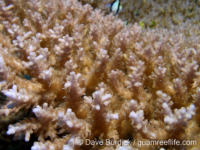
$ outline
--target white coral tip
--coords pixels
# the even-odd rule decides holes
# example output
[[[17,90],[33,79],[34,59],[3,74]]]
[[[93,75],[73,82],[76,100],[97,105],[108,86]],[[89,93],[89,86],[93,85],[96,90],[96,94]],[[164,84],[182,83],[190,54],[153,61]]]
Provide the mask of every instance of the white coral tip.
[[[64,87],[67,88],[69,88],[71,85],[72,84],[68,81],[69,82],[65,83]]]
[[[110,99],[112,96],[111,94],[106,94],[106,95],[102,97],[102,101],[106,101]]]
[[[73,123],[71,121],[67,121],[66,123],[71,129],[73,127]]]

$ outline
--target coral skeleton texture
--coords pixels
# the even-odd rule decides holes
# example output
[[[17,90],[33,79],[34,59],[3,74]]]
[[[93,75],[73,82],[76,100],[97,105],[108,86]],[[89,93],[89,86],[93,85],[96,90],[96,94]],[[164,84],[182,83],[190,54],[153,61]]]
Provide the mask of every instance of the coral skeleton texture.
[[[21,111],[28,114],[8,126],[6,134],[14,136],[14,140],[20,140],[31,141],[31,137],[37,137],[30,149],[39,150],[108,149],[128,150],[133,149],[200,149],[200,68],[200,37],[198,32],[200,28],[196,25],[188,22],[183,23],[178,27],[174,26],[170,29],[158,28],[153,29],[147,28],[143,29],[136,23],[125,26],[123,21],[117,18],[113,14],[103,15],[100,10],[94,9],[88,4],[83,5],[76,0],[19,0],[0,0],[0,85],[1,93],[6,97],[0,105],[0,115],[8,120],[11,115],[18,115]],[[147,145],[139,146],[134,140],[167,140],[169,139],[184,140],[196,140],[196,145]],[[86,140],[103,141],[107,139],[114,141],[123,140],[131,145],[116,144],[112,145],[101,144],[87,145]],[[83,143],[78,142],[83,139]]]

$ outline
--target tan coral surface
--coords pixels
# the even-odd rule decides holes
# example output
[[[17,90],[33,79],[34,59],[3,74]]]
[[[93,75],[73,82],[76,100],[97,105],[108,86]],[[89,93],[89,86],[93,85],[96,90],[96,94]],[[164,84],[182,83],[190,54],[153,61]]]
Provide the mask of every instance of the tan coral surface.
[[[125,26],[123,21],[119,20],[111,14],[104,16],[101,11],[93,8],[89,4],[83,5],[75,0],[19,0],[12,0],[6,1],[0,0],[0,90],[6,97],[0,108],[0,117],[8,117],[20,111],[30,111],[29,116],[25,116],[17,122],[8,126],[7,135],[14,135],[14,140],[21,140],[30,141],[31,135],[38,138],[30,149],[35,150],[49,150],[96,149],[117,149],[121,150],[136,149],[200,149],[200,128],[200,74],[199,70],[200,60],[200,39],[198,26],[187,21],[179,26],[174,26],[170,29],[157,28],[153,29],[148,28],[144,29],[136,23]],[[172,143],[163,144],[159,142],[163,140],[170,141],[179,141],[182,145]],[[158,144],[147,143],[158,140]],[[109,141],[115,144],[109,144],[105,141]],[[94,142],[88,144],[89,140]],[[186,141],[191,144],[182,143]]]

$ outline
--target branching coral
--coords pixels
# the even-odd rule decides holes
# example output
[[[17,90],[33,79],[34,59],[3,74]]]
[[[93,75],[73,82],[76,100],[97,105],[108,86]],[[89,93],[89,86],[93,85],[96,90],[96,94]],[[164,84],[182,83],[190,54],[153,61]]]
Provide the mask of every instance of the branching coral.
[[[28,142],[32,136],[38,137],[31,148],[32,150],[87,149],[164,149],[199,148],[199,144],[195,145],[147,145],[140,147],[135,140],[145,141],[150,140],[161,140],[176,139],[181,141],[186,140],[195,140],[199,143],[200,105],[200,74],[199,70],[200,58],[200,38],[196,31],[200,29],[195,25],[191,25],[191,34],[186,34],[187,23],[183,23],[180,28],[164,29],[160,28],[152,29],[142,29],[137,23],[124,26],[124,22],[116,18],[112,14],[105,16],[98,10],[93,10],[89,4],[83,5],[75,0],[65,0],[51,1],[43,0],[20,1],[12,0],[6,1],[0,0],[0,19],[0,88],[6,99],[0,107],[0,115],[7,117],[16,113],[20,110],[26,111],[31,110],[30,115],[14,124],[8,126],[7,135],[14,134],[14,140],[19,140],[23,138]],[[86,140],[103,141],[109,140],[114,141],[123,140],[131,145],[110,144],[86,144]]]

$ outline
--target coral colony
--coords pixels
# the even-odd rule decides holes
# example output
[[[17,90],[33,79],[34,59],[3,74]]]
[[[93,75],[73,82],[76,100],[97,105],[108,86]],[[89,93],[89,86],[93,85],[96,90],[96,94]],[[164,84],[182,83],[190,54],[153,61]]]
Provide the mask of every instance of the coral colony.
[[[125,26],[123,21],[113,15],[115,14],[103,15],[99,9],[94,9],[88,4],[83,5],[75,0],[20,0],[0,0],[0,74],[1,104],[0,108],[1,126],[3,126],[2,120],[7,124],[6,131],[1,133],[1,137],[13,136],[13,141],[24,141],[29,142],[35,137],[31,150],[62,150],[100,149],[104,150],[155,149],[200,149],[200,143],[200,72],[199,68],[200,62],[200,40],[199,27],[191,22],[183,22],[179,27],[175,26],[171,29],[153,28],[155,24],[151,27],[143,27],[136,23]],[[185,140],[196,140],[195,144],[179,145],[175,144],[175,140],[181,142]],[[147,144],[152,141],[166,140],[171,142],[167,144]]]

